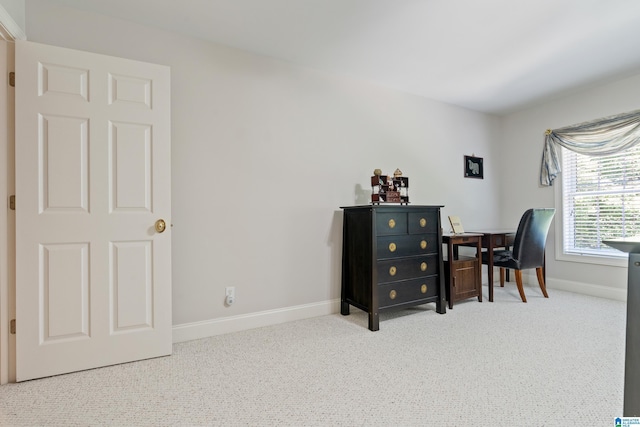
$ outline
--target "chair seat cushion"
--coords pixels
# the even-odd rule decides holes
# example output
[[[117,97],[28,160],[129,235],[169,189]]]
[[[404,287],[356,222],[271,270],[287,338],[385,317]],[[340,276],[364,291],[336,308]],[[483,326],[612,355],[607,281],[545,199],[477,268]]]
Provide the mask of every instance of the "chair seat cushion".
[[[497,267],[500,267],[512,269],[520,269],[520,261],[513,259],[513,254],[511,250],[494,250],[493,265]],[[488,263],[487,253],[483,252],[482,256],[482,260],[484,264]]]

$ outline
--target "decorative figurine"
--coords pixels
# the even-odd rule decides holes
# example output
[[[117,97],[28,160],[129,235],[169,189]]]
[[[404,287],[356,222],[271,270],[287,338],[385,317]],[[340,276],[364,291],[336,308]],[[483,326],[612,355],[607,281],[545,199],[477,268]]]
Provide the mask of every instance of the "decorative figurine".
[[[408,190],[409,184],[408,179],[410,178],[402,176],[402,172],[399,168],[394,171],[393,176],[389,175],[383,175],[381,169],[375,169],[374,174],[371,178],[372,193],[371,198],[371,204],[377,204],[395,203],[404,204],[409,204],[409,199]]]

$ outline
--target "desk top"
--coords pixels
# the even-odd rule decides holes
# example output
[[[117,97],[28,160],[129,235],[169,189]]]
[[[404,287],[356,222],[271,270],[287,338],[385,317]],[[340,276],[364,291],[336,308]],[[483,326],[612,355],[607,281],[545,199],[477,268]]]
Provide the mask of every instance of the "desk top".
[[[465,232],[463,233],[443,233],[443,237],[449,238],[458,237],[480,237],[485,235],[483,233]]]
[[[508,235],[512,234],[516,234],[516,231],[512,229],[500,229],[496,228],[498,229],[487,229],[480,231],[470,231],[470,233],[478,233],[483,235],[498,234]]]

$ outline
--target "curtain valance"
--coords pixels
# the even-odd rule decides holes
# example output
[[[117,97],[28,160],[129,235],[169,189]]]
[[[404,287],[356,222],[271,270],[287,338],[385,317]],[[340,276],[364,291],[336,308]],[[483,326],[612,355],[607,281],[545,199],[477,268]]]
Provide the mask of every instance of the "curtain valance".
[[[582,154],[596,156],[602,156],[616,153],[636,145],[640,140],[640,109],[632,112],[624,113],[553,130],[546,130],[540,177],[540,184],[544,186],[551,186],[558,173],[562,171],[557,152],[557,145]]]

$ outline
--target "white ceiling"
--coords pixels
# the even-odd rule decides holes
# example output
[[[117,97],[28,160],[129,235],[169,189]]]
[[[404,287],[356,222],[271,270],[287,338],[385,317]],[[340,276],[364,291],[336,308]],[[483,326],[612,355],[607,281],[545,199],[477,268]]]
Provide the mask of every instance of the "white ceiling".
[[[596,85],[640,72],[640,1],[636,0],[58,0],[63,4],[181,33],[315,68],[367,80],[403,91],[489,113],[504,114],[581,87]]]

